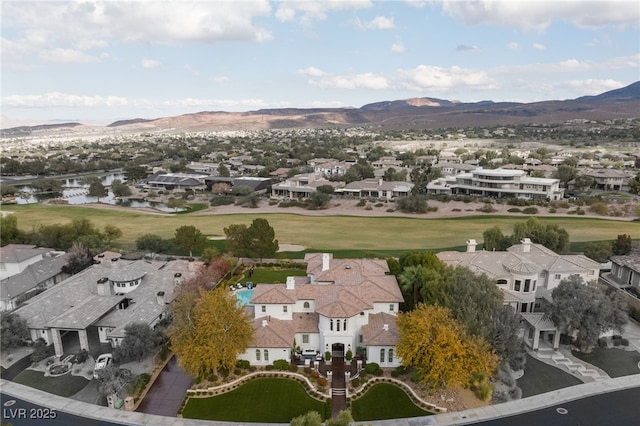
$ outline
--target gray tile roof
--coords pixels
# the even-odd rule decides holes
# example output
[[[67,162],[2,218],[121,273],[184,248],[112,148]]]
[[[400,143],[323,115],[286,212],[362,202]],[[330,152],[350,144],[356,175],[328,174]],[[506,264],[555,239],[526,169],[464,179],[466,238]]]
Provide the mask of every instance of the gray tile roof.
[[[43,255],[53,250],[52,249],[46,248],[39,248],[34,245],[18,244],[10,244],[0,248],[0,262],[5,263],[19,263],[36,256]]]
[[[140,321],[148,323],[167,307],[157,303],[157,292],[165,291],[164,301],[169,304],[176,296],[175,274],[180,272],[183,282],[195,276],[202,263],[177,260],[167,262],[139,260],[130,261],[121,259],[116,262],[109,261],[110,256],[104,256],[102,263],[94,265],[54,286],[50,289],[28,300],[26,304],[14,312],[27,321],[28,327],[41,329],[49,327],[74,328],[85,328],[89,325],[105,325],[123,329],[128,323]],[[97,281],[103,277],[120,276],[123,270],[132,271],[132,275],[144,274],[144,278],[138,287],[122,296],[98,294]],[[121,301],[126,298],[131,300],[127,309],[112,309]]]
[[[52,278],[62,273],[62,267],[68,263],[68,254],[52,257],[45,257],[40,261],[27,266],[22,272],[0,281],[0,297],[3,299],[12,299],[34,288]]]

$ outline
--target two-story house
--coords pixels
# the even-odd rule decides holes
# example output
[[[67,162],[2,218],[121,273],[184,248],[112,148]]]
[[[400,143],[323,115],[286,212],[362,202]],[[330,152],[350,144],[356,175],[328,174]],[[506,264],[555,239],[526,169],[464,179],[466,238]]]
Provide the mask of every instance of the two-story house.
[[[312,350],[322,354],[330,350],[334,344],[344,345],[345,351],[351,350],[355,354],[357,349],[365,350],[368,362],[378,362],[382,366],[398,366],[401,361],[395,354],[395,346],[399,337],[395,322],[396,315],[403,298],[395,276],[390,275],[386,261],[378,259],[334,259],[330,253],[312,253],[306,255],[307,271],[306,277],[288,277],[285,284],[260,284],[256,286],[250,301],[255,331],[255,343],[240,357],[256,365],[267,365],[278,359],[290,360],[292,348],[299,345],[302,350]]]

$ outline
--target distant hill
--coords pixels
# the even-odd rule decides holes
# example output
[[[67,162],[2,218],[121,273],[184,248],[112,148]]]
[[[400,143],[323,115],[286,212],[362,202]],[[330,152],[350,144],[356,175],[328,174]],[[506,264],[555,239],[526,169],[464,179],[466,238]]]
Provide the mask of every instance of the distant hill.
[[[164,118],[120,120],[105,126],[127,132],[149,131],[182,132],[229,130],[255,130],[285,128],[317,128],[371,126],[379,129],[396,130],[454,127],[482,127],[527,124],[551,124],[576,119],[599,120],[640,117],[640,81],[625,87],[593,96],[585,96],[570,100],[552,100],[529,103],[483,101],[470,103],[428,97],[376,102],[357,108],[280,108],[241,112],[206,111]],[[28,135],[32,132],[81,125],[78,123],[64,123],[42,126],[23,126],[2,130],[2,136]]]

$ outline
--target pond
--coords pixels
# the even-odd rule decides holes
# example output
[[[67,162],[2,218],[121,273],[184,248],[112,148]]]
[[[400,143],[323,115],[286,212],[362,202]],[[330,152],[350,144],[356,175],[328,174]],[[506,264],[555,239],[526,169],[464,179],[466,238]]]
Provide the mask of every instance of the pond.
[[[151,208],[166,212],[172,212],[181,211],[185,209],[174,209],[169,207],[164,203],[131,198],[129,199],[116,199],[113,192],[109,191],[107,196],[99,199],[88,195],[88,185],[81,176],[77,178],[72,178],[64,179],[62,191],[50,193],[40,193],[36,194],[34,188],[27,185],[18,187],[20,194],[14,198],[18,205],[27,204],[32,204],[55,199],[63,200],[66,204],[77,205],[99,202],[112,205],[135,208]],[[125,183],[126,179],[124,174],[118,173],[113,173],[100,177],[104,186],[109,186],[116,178]]]

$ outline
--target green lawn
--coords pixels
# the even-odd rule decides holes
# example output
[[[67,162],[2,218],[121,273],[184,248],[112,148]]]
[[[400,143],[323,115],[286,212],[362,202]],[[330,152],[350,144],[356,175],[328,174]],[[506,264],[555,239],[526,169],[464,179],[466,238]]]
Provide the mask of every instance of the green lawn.
[[[522,390],[522,397],[527,397],[584,383],[577,378],[555,367],[546,364],[528,355],[527,354],[526,359],[525,373],[523,377],[517,380],[517,384]]]
[[[362,397],[355,400],[351,403],[352,416],[356,422],[402,418],[427,416],[433,414],[420,408],[414,404],[403,390],[392,384],[384,383],[380,383],[372,386]]]
[[[574,351],[571,353],[576,357],[600,368],[612,377],[618,377],[635,374],[640,374],[640,353],[633,351],[627,351],[615,348],[605,348],[595,347],[590,354]]]
[[[45,377],[43,372],[27,369],[20,373],[13,381],[24,385],[64,397],[68,397],[73,395],[83,389],[89,382],[88,380],[83,377],[70,375],[71,373],[56,377]]]
[[[193,225],[207,235],[222,236],[225,228],[232,224],[250,224],[256,218],[266,218],[275,231],[276,237],[282,243],[298,244],[310,249],[330,251],[343,250],[371,253],[382,250],[431,250],[463,245],[467,239],[472,238],[482,242],[482,232],[496,224],[506,233],[512,233],[514,223],[525,221],[527,217],[490,215],[443,219],[399,217],[309,216],[281,213],[261,214],[252,210],[245,214],[222,215],[214,214],[151,215],[144,213],[76,206],[61,206],[37,204],[3,206],[3,210],[16,212],[21,230],[29,230],[42,224],[67,223],[73,219],[87,217],[100,228],[113,223],[123,231],[123,237],[115,242],[123,248],[132,247],[139,236],[146,234],[156,234],[164,238],[173,238],[175,229],[183,225]],[[556,224],[566,229],[574,242],[610,240],[619,234],[628,234],[633,227],[626,221],[576,217],[539,217],[542,222]],[[634,231],[631,238],[640,238],[640,231]]]
[[[244,284],[249,280],[255,284],[264,283],[271,283],[269,284],[279,283],[284,284],[288,276],[306,276],[306,269],[282,269],[278,270],[261,268],[255,268],[253,275],[250,278],[247,271],[240,282]]]
[[[292,418],[305,414],[310,411],[316,411],[326,418],[326,404],[309,397],[302,385],[292,380],[279,378],[261,378],[252,380],[233,391],[221,395],[208,398],[190,398],[183,410],[182,414],[184,418],[189,418],[232,422],[283,423],[289,423]]]

